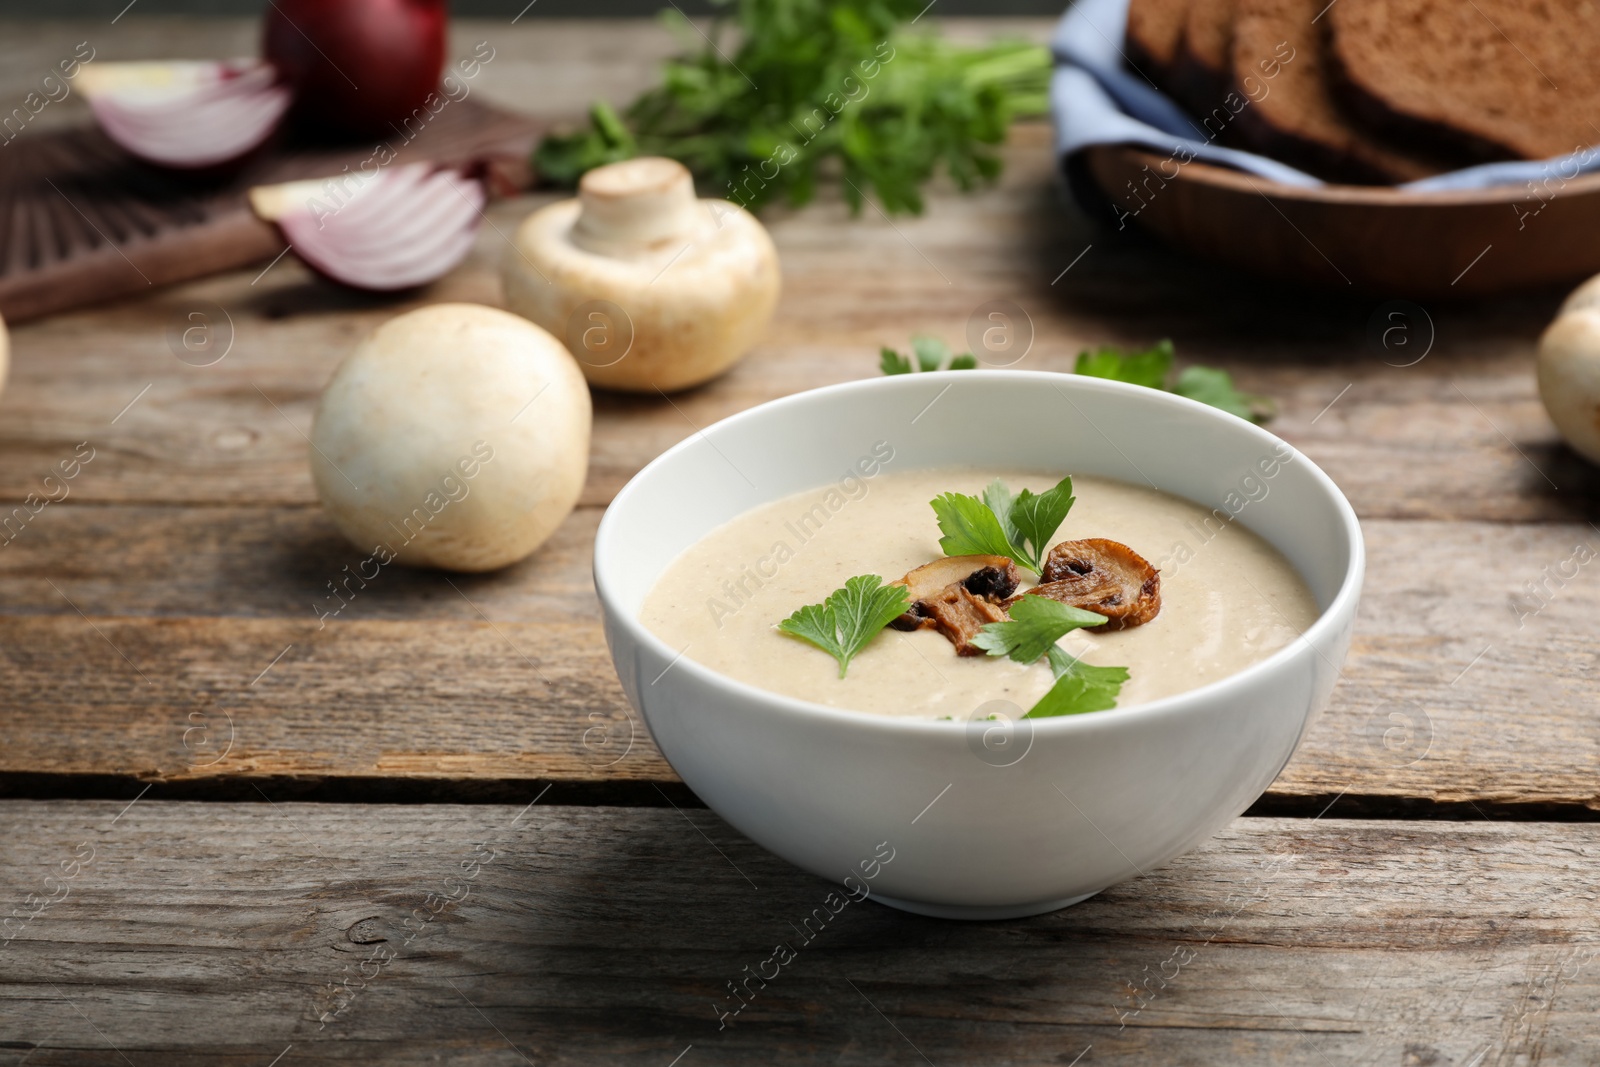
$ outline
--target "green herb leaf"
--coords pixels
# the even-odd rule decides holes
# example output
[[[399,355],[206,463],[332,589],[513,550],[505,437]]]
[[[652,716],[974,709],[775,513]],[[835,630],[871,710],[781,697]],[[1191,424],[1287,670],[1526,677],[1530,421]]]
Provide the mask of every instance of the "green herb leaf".
[[[1084,375],[1121,381],[1156,389],[1163,389],[1175,357],[1175,350],[1170,340],[1162,340],[1144,351],[1128,351],[1108,346],[1080,353],[1074,368],[1075,373]]]
[[[1082,662],[1059,648],[1052,648],[1048,653],[1051,668],[1056,677],[1055,685],[1026,713],[1025,718],[1039,718],[1081,714],[1114,708],[1122,685],[1130,678],[1126,667],[1097,667]]]
[[[940,339],[922,336],[912,338],[912,347],[917,357],[920,371],[929,372],[938,370],[951,355],[948,345]]]
[[[803,606],[778,624],[779,631],[807,641],[833,656],[839,665],[839,677],[845,678],[850,661],[885,626],[909,607],[909,591],[902,585],[885,585],[878,575],[863,575],[849,578],[843,587],[830,594],[823,604]]]
[[[1048,551],[1051,540],[1075,502],[1071,479],[1067,477],[1061,480],[1056,486],[1042,494],[1034,494],[1031,490],[1023,489],[1009,508],[1010,525],[1016,532],[1011,536],[1015,542],[1019,535],[1028,545],[1032,554],[1032,567],[1037,572],[1042,571],[1044,553]]]
[[[1012,517],[1013,497],[1008,487],[1001,480],[996,479],[985,488],[983,496],[984,503],[995,515],[999,521],[1003,533],[1008,543],[1021,546],[1022,541]]]
[[[882,347],[880,357],[880,368],[883,374],[888,375],[907,374],[912,373],[913,369],[911,362],[907,357],[888,347]]]
[[[848,659],[838,638],[837,619],[829,603],[807,605],[800,608],[778,624],[778,630],[810,642],[833,656],[841,665],[841,677]]]
[[[1011,543],[998,516],[981,498],[947,491],[931,501],[942,535],[940,542],[941,550],[948,556],[983,554],[1006,556],[1027,566],[1027,551]]]
[[[977,369],[977,361],[974,355],[970,353],[965,353],[954,358],[950,363],[948,369],[953,370]]]
[[[1191,365],[1181,372],[1172,390],[1176,394],[1210,405],[1252,422],[1261,422],[1271,417],[1274,405],[1268,398],[1253,394],[1243,393],[1235,388],[1230,374],[1223,370]]]
[[[992,656],[1004,655],[1019,663],[1032,663],[1051,651],[1060,637],[1076,629],[1102,625],[1107,621],[1105,616],[1058,602],[1047,597],[1025,595],[1014,603],[1010,610],[1011,621],[985,624],[980,633],[971,639],[971,644],[984,649]]]

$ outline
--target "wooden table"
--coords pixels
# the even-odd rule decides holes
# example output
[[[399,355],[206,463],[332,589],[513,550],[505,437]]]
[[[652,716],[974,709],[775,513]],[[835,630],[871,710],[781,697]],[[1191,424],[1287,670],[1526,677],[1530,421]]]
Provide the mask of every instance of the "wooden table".
[[[1600,577],[1562,564],[1594,544],[1599,476],[1560,446],[1537,400],[1529,357],[1560,293],[1425,309],[1408,348],[1382,347],[1381,300],[1295,292],[1179,257],[1134,233],[1096,228],[1059,198],[1043,128],[1018,127],[1000,186],[968,198],[937,192],[922,219],[850,218],[835,198],[767,218],[782,255],[786,293],[766,340],[728,377],[674,400],[597,395],[591,472],[581,506],[537,556],[494,576],[388,571],[323,628],[313,608],[355,553],[316,507],[304,441],[319,386],[360,335],[404,308],[445,299],[498,303],[503,234],[546,196],[499,204],[468,263],[411,302],[339,293],[285,261],[14,330],[11,382],[0,400],[0,500],[8,513],[84,441],[94,458],[0,550],[0,882],[0,1064],[627,1063],[690,1067],[715,1062],[1515,1065],[1600,1063],[1596,679]],[[958,925],[860,903],[847,909],[725,1029],[728,991],[829,889],[744,840],[694,800],[627,709],[605,653],[589,572],[590,541],[605,503],[642,464],[701,425],[788,392],[876,374],[876,347],[926,331],[960,344],[971,311],[996,297],[1021,304],[1037,331],[1024,367],[1066,370],[1084,345],[1175,339],[1182,359],[1223,366],[1282,407],[1273,428],[1335,477],[1360,512],[1372,558],[1354,646],[1330,708],[1254,810],[1197,852],[1074,908],[1026,921]],[[568,115],[594,92],[625,99],[673,42],[653,24],[460,23],[456,41],[494,40],[484,92],[510,105]],[[64,46],[94,34],[102,56],[248,52],[247,24],[129,19],[117,28],[56,23],[4,33],[4,90],[19,96]],[[203,368],[175,359],[166,334],[200,307],[225,308],[234,332],[227,357]],[[81,121],[70,100],[50,121]]]

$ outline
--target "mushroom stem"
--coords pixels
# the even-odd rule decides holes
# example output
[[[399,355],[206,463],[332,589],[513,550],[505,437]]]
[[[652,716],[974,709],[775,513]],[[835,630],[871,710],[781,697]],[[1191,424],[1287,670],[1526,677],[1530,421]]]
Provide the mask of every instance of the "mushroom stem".
[[[602,256],[628,251],[642,251],[667,242],[687,240],[704,221],[705,210],[696,197],[690,172],[676,160],[660,157],[642,157],[591,170],[579,182],[581,210],[571,232],[573,244]]]

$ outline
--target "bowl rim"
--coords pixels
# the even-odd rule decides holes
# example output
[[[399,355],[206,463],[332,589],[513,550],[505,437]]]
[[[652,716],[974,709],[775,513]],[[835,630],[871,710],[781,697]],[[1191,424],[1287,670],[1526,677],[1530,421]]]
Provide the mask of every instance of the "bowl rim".
[[[1194,159],[1180,167],[1178,175],[1165,180],[1208,186],[1233,193],[1330,206],[1400,209],[1467,207],[1499,208],[1531,199],[1525,184],[1466,189],[1412,191],[1393,186],[1365,186],[1330,182],[1319,186],[1298,186]],[[1560,185],[1545,200],[1570,199],[1600,192],[1600,173],[1588,172],[1570,178],[1558,177]],[[1134,143],[1091,145],[1083,150],[1090,153],[1127,154],[1146,167],[1168,158]]]
[[[1160,698],[1099,713],[1027,719],[1034,738],[1116,729],[1119,724],[1163,719],[1192,713],[1278,670],[1284,664],[1304,653],[1299,646],[1308,645],[1310,654],[1329,660],[1319,643],[1353,619],[1364,576],[1366,553],[1360,523],[1351,504],[1331,478],[1299,449],[1261,427],[1216,408],[1161,390],[1100,378],[1052,371],[979,369],[857,379],[788,394],[739,411],[683,439],[646,464],[614,495],[598,526],[594,544],[593,577],[603,616],[669,662],[667,670],[685,670],[699,681],[747,703],[777,713],[835,722],[842,726],[879,733],[952,735],[968,730],[974,720],[964,718],[934,719],[828,706],[779,693],[728,677],[695,661],[647,628],[636,615],[619,610],[604,559],[621,520],[617,509],[651,473],[723,425],[759,420],[770,412],[828,396],[860,391],[891,390],[922,381],[1015,380],[1019,386],[1029,381],[1095,392],[1122,393],[1159,408],[1197,412],[1208,418],[1238,420],[1236,428],[1256,437],[1264,445],[1285,444],[1332,502],[1350,547],[1349,559],[1335,595],[1301,635],[1267,657],[1205,685]],[[1342,676],[1343,667],[1328,660],[1337,675]]]

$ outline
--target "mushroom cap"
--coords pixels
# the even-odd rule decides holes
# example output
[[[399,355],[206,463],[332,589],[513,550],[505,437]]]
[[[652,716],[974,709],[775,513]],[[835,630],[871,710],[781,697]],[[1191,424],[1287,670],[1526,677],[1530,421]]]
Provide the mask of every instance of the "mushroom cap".
[[[1561,314],[1546,330],[1538,344],[1537,377],[1540,396],[1549,415],[1568,445],[1591,462],[1600,464],[1600,306],[1589,306]]]
[[[562,345],[544,330],[509,312],[473,304],[440,304],[407,312],[380,325],[340,363],[318,401],[312,429],[311,473],[325,511],[346,537],[362,551],[385,549],[400,562],[463,571],[490,571],[525,557],[541,545],[574,507],[586,477],[592,405],[583,377]]]
[[[678,390],[705,382],[727,370],[755,344],[771,319],[780,288],[778,257],[769,235],[753,215],[726,200],[696,199],[687,170],[674,161],[647,157],[594,169],[583,176],[579,198],[554,203],[533,213],[520,225],[502,268],[507,305],[566,342],[588,380],[602,387],[645,392]]]
[[[1059,542],[1049,550],[1040,575],[1040,583],[1024,594],[1042,596],[1105,616],[1102,633],[1139,626],[1156,617],[1161,609],[1160,579],[1157,569],[1127,545],[1110,539],[1089,538]]]
[[[1576,310],[1587,309],[1600,309],[1600,274],[1588,279],[1572,292],[1564,301],[1557,313],[1558,318]]]

